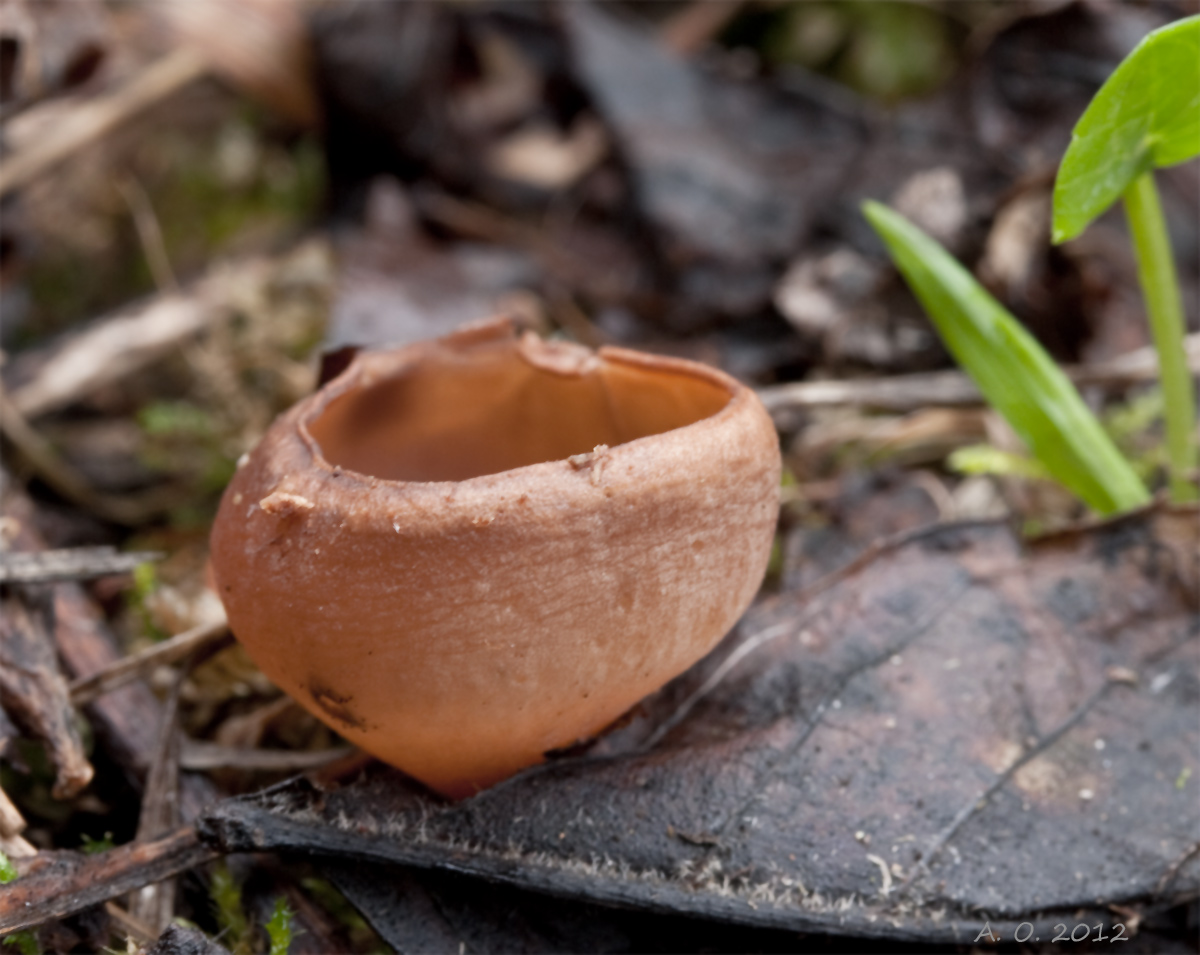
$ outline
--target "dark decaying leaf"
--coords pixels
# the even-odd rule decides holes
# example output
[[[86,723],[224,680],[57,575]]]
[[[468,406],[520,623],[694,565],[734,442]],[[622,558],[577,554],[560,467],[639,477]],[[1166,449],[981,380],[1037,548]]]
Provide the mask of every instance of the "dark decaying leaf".
[[[615,909],[586,902],[566,900],[509,885],[481,886],[478,879],[448,871],[423,871],[356,860],[322,863],[322,871],[357,908],[368,915],[373,929],[398,952],[500,952],[533,955],[567,952],[661,952],[667,939],[670,952],[792,952],[797,950],[796,933],[629,909]]]
[[[209,938],[200,929],[183,927],[179,925],[171,925],[147,951],[145,955],[228,955],[228,949]]]
[[[592,4],[575,4],[562,9],[583,77],[627,154],[645,214],[675,242],[723,260],[758,266],[762,259],[787,255],[809,226],[815,210],[848,173],[846,143],[858,144],[860,131],[851,120],[751,85],[710,79],[694,65],[671,53],[650,33],[625,23]]]
[[[360,230],[344,230],[338,235],[339,276],[324,347],[329,351],[358,346],[399,345],[444,335],[469,322],[478,321],[497,313],[504,293],[531,285],[536,272],[531,262],[515,250],[459,244],[442,248],[422,232],[403,187],[394,179],[380,177],[372,181],[365,198],[365,226]]]
[[[719,277],[703,270],[683,279],[705,285],[687,297],[700,301],[713,298],[732,313],[759,307],[769,294],[770,280],[757,274],[769,261],[789,255],[850,171],[863,137],[856,122],[796,97],[784,97],[763,87],[712,77],[666,49],[651,33],[619,20],[612,13],[589,4],[567,4],[561,8],[582,80],[616,134],[628,163],[642,212],[663,238],[667,253],[682,266],[699,255],[720,271]]]
[[[973,940],[985,918],[1007,939],[1023,920],[1044,935],[1056,920],[1116,922],[1108,905],[1160,905],[1200,896],[1200,861],[1194,849],[1200,809],[1191,781],[1200,735],[1193,713],[1200,694],[1199,522],[1193,510],[1157,509],[1024,545],[1000,524],[945,525],[910,534],[816,592],[786,593],[760,602],[718,649],[582,755],[553,761],[455,805],[438,801],[398,772],[378,765],[342,789],[302,779],[219,805],[200,820],[202,837],[226,851],[293,850],[449,871],[583,901],[788,930],[946,942]]]

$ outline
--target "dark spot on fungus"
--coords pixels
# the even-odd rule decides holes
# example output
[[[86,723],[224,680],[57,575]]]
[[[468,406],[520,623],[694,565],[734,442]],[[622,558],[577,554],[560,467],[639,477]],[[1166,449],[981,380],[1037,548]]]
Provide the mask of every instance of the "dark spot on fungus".
[[[352,728],[359,729],[366,729],[366,720],[357,714],[350,706],[354,698],[352,694],[342,694],[323,684],[317,679],[310,679],[307,688],[313,700],[326,714]]]

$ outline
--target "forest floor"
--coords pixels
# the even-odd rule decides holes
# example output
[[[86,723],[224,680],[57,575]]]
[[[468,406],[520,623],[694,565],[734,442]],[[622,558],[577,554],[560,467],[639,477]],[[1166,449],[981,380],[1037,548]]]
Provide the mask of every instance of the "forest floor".
[[[1147,31],[1200,10],[1197,0],[980,0],[976,2],[338,3],[302,0],[58,4],[16,0],[0,5],[0,449],[0,936],[23,952],[713,951],[1051,951],[1085,925],[1081,952],[1126,935],[1126,952],[1193,952],[1200,924],[1200,773],[1195,708],[1200,688],[1200,517],[1162,499],[1140,513],[1100,522],[1058,485],[1029,476],[1020,442],[952,362],[859,209],[867,198],[889,203],[946,246],[1061,362],[1152,490],[1163,488],[1162,403],[1131,250],[1119,209],[1064,246],[1049,244],[1051,189],[1074,124],[1104,79]],[[208,536],[225,484],[277,415],[329,379],[352,349],[418,342],[500,313],[545,337],[634,348],[713,364],[754,388],[777,425],[785,464],[779,527],[764,589],[733,634],[603,737],[466,801],[451,804],[358,752],[273,685],[233,639],[207,573]],[[1183,288],[1191,370],[1200,371],[1200,168],[1195,161],[1158,173]]]

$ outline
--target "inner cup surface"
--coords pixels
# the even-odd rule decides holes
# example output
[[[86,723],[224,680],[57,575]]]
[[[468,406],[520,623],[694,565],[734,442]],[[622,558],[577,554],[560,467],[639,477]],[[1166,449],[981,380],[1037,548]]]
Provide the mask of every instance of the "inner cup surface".
[[[649,367],[617,358],[593,356],[559,363],[554,345],[520,343],[508,340],[460,350],[443,349],[432,351],[392,376],[363,387],[355,387],[331,401],[317,416],[305,424],[329,464],[383,479],[426,482],[459,481],[592,451],[598,445],[614,446],[698,422],[717,413],[729,403],[733,393],[717,381],[673,367]]]

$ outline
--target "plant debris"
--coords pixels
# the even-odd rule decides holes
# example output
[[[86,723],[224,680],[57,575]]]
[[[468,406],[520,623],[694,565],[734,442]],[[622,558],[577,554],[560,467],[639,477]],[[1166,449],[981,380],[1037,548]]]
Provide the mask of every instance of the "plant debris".
[[[936,237],[1056,356],[1149,488],[1163,486],[1162,403],[1123,220],[1107,214],[1066,245],[1050,247],[1047,216],[1056,165],[1087,102],[1142,35],[1194,11],[1194,0],[948,2],[330,4],[308,0],[139,3],[0,1],[0,807],[0,936],[21,951],[263,952],[764,950],[970,950],[993,937],[1048,954],[1058,924],[1124,931],[1144,952],[1184,950],[1200,898],[1195,707],[1200,606],[1196,511],[1162,504],[1098,525],[1039,472],[949,357],[858,210],[865,198],[888,203]],[[353,749],[267,681],[230,635],[207,575],[207,534],[222,488],[275,416],[343,368],[355,350],[422,340],[501,312],[536,333],[598,348],[613,344],[710,362],[753,386],[770,409],[786,454],[776,554],[759,600],[715,652],[608,730],[510,781],[452,805]],[[1193,163],[1157,174],[1183,286],[1188,367],[1200,374],[1200,198]]]

